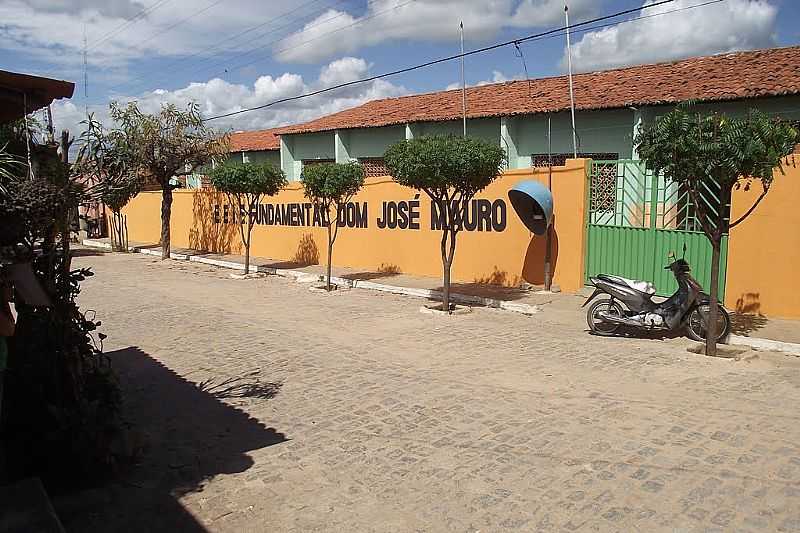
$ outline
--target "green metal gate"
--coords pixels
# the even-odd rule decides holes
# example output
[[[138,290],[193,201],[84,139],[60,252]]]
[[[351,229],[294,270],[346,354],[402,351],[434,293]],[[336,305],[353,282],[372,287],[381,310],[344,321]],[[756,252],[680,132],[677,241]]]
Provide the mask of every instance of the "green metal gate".
[[[686,244],[686,259],[692,267],[693,276],[707,291],[710,285],[712,248],[701,229],[688,193],[676,184],[665,182],[664,178],[646,169],[643,162],[636,160],[593,161],[590,176],[587,250],[586,259],[586,278],[604,273],[651,281],[657,286],[659,295],[671,295],[677,288],[673,275],[663,268],[670,262],[668,256],[671,251],[680,257]],[[709,208],[729,210],[729,205],[721,201],[717,184],[711,183],[706,189],[703,199]],[[726,234],[722,242],[720,273],[720,299],[724,296],[728,238]]]

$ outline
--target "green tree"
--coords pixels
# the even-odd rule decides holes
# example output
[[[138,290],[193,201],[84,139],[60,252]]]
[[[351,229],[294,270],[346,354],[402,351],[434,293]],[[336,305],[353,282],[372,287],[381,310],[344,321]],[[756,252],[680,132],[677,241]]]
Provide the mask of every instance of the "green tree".
[[[200,115],[197,103],[190,103],[184,112],[172,104],[164,104],[158,114],[143,113],[135,102],[130,102],[124,107],[113,101],[110,108],[110,114],[116,125],[109,135],[117,150],[127,158],[128,165],[142,178],[155,180],[162,190],[161,221],[162,260],[170,257],[170,220],[174,185],[170,182],[173,177],[190,175],[196,168],[213,161],[220,161],[226,156],[228,148],[228,137],[207,127]]]
[[[365,173],[363,168],[360,164],[351,162],[346,164],[334,163],[324,163],[308,166],[303,169],[301,180],[304,187],[306,197],[313,203],[315,212],[319,213],[320,219],[327,229],[328,241],[327,267],[326,274],[326,290],[331,291],[331,274],[333,245],[338,234],[339,225],[338,221],[340,211],[364,185]]]
[[[287,183],[284,173],[279,169],[270,164],[246,163],[242,164],[226,163],[213,168],[210,175],[213,186],[218,190],[226,194],[230,202],[237,206],[234,217],[239,226],[242,242],[245,248],[245,274],[249,273],[251,236],[256,216],[256,210],[263,196],[272,196],[278,193]]]
[[[80,138],[81,144],[76,161],[73,166],[72,171],[92,193],[91,196],[98,199],[112,211],[111,230],[112,246],[114,250],[127,250],[126,226],[121,211],[127,203],[141,191],[142,181],[129,156],[126,143],[117,141],[120,132],[109,132],[90,114],[87,120],[82,122],[87,126]]]
[[[688,192],[696,217],[712,247],[710,307],[706,321],[706,354],[715,356],[717,339],[719,270],[722,236],[751,214],[768,192],[777,168],[783,174],[783,161],[793,150],[798,140],[798,131],[787,123],[752,109],[744,118],[729,117],[722,114],[696,112],[688,102],[680,106],[641,129],[635,140],[639,155],[653,171],[680,185]],[[761,193],[750,208],[735,221],[729,221],[729,207],[733,188],[749,190],[753,186],[761,187]],[[720,197],[715,201],[707,191],[720,190]]]
[[[456,247],[456,236],[461,229],[465,211],[472,198],[496,179],[499,175],[506,160],[505,153],[501,147],[478,139],[450,136],[432,136],[399,142],[389,147],[384,156],[385,163],[395,181],[407,187],[423,191],[430,197],[440,219],[442,232],[440,247],[443,267],[443,309],[450,313],[450,272]]]

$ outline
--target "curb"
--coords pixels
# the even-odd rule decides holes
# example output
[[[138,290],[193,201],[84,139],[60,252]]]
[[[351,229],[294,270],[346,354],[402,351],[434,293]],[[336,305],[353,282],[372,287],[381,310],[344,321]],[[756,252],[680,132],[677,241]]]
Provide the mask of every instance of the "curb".
[[[437,290],[395,286],[363,280],[355,280],[332,276],[330,282],[344,286],[434,300],[441,298],[442,292]],[[513,312],[529,316],[541,312],[540,306],[456,293],[451,293],[450,298],[455,304],[473,305]],[[177,253],[170,253],[170,259],[183,260],[243,271],[242,263]],[[297,280],[315,275],[306,272],[251,265],[249,273],[260,272]],[[111,244],[104,242],[85,238],[81,243],[86,246],[111,250]],[[160,257],[161,253],[158,249],[143,248],[129,246],[130,252],[156,256]]]
[[[796,356],[800,356],[800,344],[777,341],[769,339],[757,338],[735,335],[731,335],[728,343],[736,345],[747,346],[754,350],[769,351],[775,351],[785,353]]]

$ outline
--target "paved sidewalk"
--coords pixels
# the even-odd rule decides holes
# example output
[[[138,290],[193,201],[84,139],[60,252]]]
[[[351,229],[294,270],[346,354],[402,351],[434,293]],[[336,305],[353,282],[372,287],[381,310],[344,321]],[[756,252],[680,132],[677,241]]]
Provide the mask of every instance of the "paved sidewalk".
[[[85,281],[79,302],[84,309],[96,309],[107,337],[106,348],[121,376],[128,415],[146,443],[140,463],[119,481],[76,500],[54,502],[66,528],[72,531],[368,531],[493,531],[800,531],[800,426],[795,406],[800,402],[800,360],[762,352],[737,362],[689,354],[685,339],[660,340],[592,337],[581,321],[571,323],[545,312],[530,316],[480,308],[463,317],[433,317],[419,313],[419,299],[354,290],[325,294],[308,292],[308,287],[277,276],[234,281],[223,270],[187,261],[164,261],[138,254],[102,254],[76,258],[76,266],[92,266],[98,275]]]
[[[585,320],[585,310],[580,308],[584,300],[592,292],[588,287],[578,295],[560,294],[546,294],[486,284],[470,283],[453,283],[451,289],[454,293],[537,308],[559,316],[570,322]],[[800,320],[792,320],[745,314],[739,315],[733,313],[733,335],[776,341],[783,343],[800,344]],[[396,287],[431,290],[441,290],[441,279],[396,273],[374,272],[363,269],[344,268],[334,266],[332,275],[349,280],[362,280]],[[264,268],[274,268],[316,275],[325,275],[325,265],[301,265],[290,262],[260,257],[251,257],[251,264]],[[232,254],[211,254],[183,248],[174,248],[171,253],[189,257],[199,257],[239,264],[243,270],[244,256]],[[130,247],[160,251],[159,245],[143,243],[130,243]],[[108,239],[92,239],[92,241],[108,244]]]

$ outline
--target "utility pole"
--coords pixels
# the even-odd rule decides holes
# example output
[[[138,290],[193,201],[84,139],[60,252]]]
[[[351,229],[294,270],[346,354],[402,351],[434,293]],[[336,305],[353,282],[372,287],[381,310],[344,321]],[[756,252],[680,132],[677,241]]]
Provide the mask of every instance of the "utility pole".
[[[568,69],[569,88],[571,116],[572,129],[573,147],[573,154],[576,159],[577,157],[577,137],[575,123],[575,109],[573,83],[571,57],[570,34],[570,28],[568,12],[568,7],[565,3],[566,34]]]
[[[88,118],[88,64],[87,57],[88,53],[86,25],[84,21],[83,30],[83,62],[84,108],[86,117]]]
[[[551,217],[546,230],[546,243],[544,265],[544,290],[549,292],[552,288],[552,226],[553,222]],[[548,113],[547,129],[548,145],[548,190],[552,193],[552,154],[551,131],[551,117]]]
[[[467,111],[466,96],[465,73],[464,66],[464,55],[463,20],[460,23],[460,44],[461,54],[460,61],[461,71],[462,93],[463,136],[466,137],[467,133],[466,118]]]

